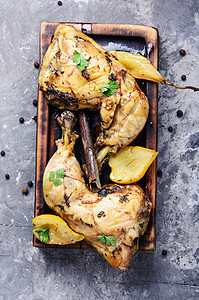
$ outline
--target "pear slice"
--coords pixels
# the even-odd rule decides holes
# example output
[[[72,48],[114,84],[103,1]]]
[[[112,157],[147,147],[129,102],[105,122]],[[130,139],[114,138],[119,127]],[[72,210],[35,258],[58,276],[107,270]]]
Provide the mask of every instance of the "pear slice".
[[[145,174],[147,170],[154,160],[158,154],[156,151],[149,149],[137,146],[133,147],[134,146],[129,146],[122,148],[118,153],[109,159],[109,165],[111,168],[110,179],[115,182],[117,183],[124,184],[128,184],[136,182],[140,180]]]
[[[152,81],[162,83],[165,81],[163,77],[150,62],[147,58],[141,55],[138,55],[123,51],[110,51],[111,55],[112,54],[129,70],[132,77],[139,79],[143,79]]]
[[[195,91],[199,91],[199,88],[188,86],[181,87],[167,81],[164,78],[156,69],[150,62],[147,58],[141,55],[133,54],[129,52],[111,50],[110,53],[114,55],[119,61],[121,63],[128,69],[132,77],[139,79],[147,80],[163,84],[168,84],[166,85],[172,86],[179,89],[191,89]]]
[[[47,244],[53,244],[60,245],[73,244],[80,241],[84,239],[84,236],[81,234],[79,234],[70,229],[70,228],[65,221],[61,218],[57,216],[49,214],[44,214],[36,217],[32,220],[33,226],[33,233],[37,239]]]

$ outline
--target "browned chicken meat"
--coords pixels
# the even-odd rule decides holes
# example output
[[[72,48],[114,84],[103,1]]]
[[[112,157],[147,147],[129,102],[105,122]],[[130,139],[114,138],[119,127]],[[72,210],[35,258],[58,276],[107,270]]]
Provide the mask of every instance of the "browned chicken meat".
[[[72,132],[74,117],[71,112],[64,112],[59,121],[62,127],[64,137],[56,142],[58,148],[56,152],[50,160],[45,170],[43,181],[43,187],[44,197],[47,204],[53,211],[65,220],[73,230],[84,235],[86,241],[94,247],[114,268],[124,270],[129,266],[131,259],[137,248],[138,239],[146,230],[151,209],[151,203],[139,186],[135,185],[125,185],[121,186],[115,184],[107,185],[97,193],[92,193],[89,189],[84,180],[80,166],[73,152],[75,142],[78,136]],[[50,179],[52,173],[56,174],[57,170],[64,170],[64,177],[59,179],[61,181],[59,185],[54,185]]]
[[[101,122],[102,131],[99,136],[96,143],[96,147],[107,146],[116,148],[130,144],[142,130],[147,120],[149,110],[148,99],[138,86],[134,78],[130,75],[125,67],[112,55],[102,48],[92,39],[70,25],[60,24],[55,31],[53,39],[45,55],[42,66],[40,71],[39,80],[40,89],[44,91],[47,102],[56,106],[62,109],[77,110],[79,109],[100,110]],[[102,91],[100,88],[110,83],[108,82],[116,83],[116,87],[112,94],[106,94],[107,90]],[[81,62],[85,65],[81,72]]]

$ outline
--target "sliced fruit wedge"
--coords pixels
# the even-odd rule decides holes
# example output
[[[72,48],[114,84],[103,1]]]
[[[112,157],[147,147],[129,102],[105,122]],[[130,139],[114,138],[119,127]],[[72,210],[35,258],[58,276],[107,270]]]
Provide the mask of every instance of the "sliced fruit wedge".
[[[163,77],[155,68],[150,62],[147,58],[141,55],[138,55],[123,51],[110,51],[110,53],[114,55],[128,70],[130,70],[131,75],[136,78],[139,79],[151,80],[151,81],[163,83],[165,81]]]
[[[47,244],[53,244],[60,245],[73,244],[77,242],[84,240],[84,236],[73,231],[67,224],[63,219],[57,216],[49,214],[44,214],[36,217],[32,220],[33,228],[33,233],[37,239]]]
[[[169,85],[179,89],[191,89],[195,91],[199,91],[199,88],[188,86],[181,87],[167,81],[164,78],[156,69],[150,62],[147,58],[141,55],[133,54],[129,52],[111,50],[110,53],[114,55],[119,61],[121,63],[128,69],[132,77],[139,79],[142,79],[156,82]]]
[[[137,146],[133,147],[134,146],[129,146],[122,148],[118,153],[109,159],[109,165],[111,168],[110,179],[115,182],[117,183],[124,184],[128,184],[136,182],[140,180],[145,174],[147,170],[154,160],[158,154],[156,151],[149,149]]]

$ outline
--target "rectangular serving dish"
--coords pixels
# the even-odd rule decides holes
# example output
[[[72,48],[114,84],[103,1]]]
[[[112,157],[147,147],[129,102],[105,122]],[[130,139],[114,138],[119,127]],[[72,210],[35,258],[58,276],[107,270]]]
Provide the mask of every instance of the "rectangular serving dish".
[[[155,68],[158,68],[158,30],[151,27],[139,25],[117,24],[95,24],[73,23],[66,23],[74,26],[79,30],[93,38],[97,42],[108,51],[113,50],[121,50],[131,52],[135,54],[139,53],[146,55]],[[38,106],[37,129],[37,146],[36,163],[35,216],[47,213],[52,213],[45,203],[43,196],[43,174],[48,161],[56,150],[55,140],[60,138],[60,129],[55,120],[54,116],[57,112],[55,108],[47,105],[42,92],[38,90]],[[142,82],[150,105],[149,116],[145,127],[143,131],[136,140],[137,145],[141,145],[151,149],[156,150],[157,142],[157,98],[158,88],[157,83],[151,82]],[[144,189],[146,194],[150,199],[153,205],[150,220],[147,231],[144,236],[139,239],[139,251],[150,252],[155,252],[155,219],[156,185],[156,161],[154,161],[147,172],[144,179]],[[45,54],[58,23],[52,23],[44,22],[41,24],[40,41],[40,63],[42,63]],[[60,247],[81,248],[91,248],[85,241],[72,245],[62,246]],[[43,247],[53,247],[40,242],[33,236],[33,245]]]

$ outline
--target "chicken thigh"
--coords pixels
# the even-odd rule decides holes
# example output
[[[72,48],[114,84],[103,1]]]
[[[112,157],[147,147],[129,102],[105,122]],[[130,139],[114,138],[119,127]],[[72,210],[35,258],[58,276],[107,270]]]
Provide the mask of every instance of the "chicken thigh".
[[[132,256],[137,251],[138,238],[146,231],[152,204],[138,185],[120,185],[114,184],[105,186],[97,193],[91,192],[85,182],[80,165],[73,152],[75,142],[78,137],[73,131],[74,117],[71,112],[65,112],[58,119],[63,131],[63,138],[57,141],[57,150],[50,160],[45,170],[43,181],[43,188],[44,198],[48,206],[57,214],[64,219],[73,230],[84,235],[86,241],[96,249],[114,268],[124,270],[129,266]],[[60,185],[53,184],[49,176],[51,174],[64,169],[64,177],[60,178],[61,182]],[[112,242],[106,242],[106,238],[111,238]]]
[[[111,54],[98,45],[94,40],[81,32],[71,25],[60,24],[55,31],[53,39],[45,55],[39,77],[39,83],[40,89],[44,91],[47,102],[56,106],[61,109],[77,110],[79,109],[100,110],[101,122],[101,132],[96,143],[96,147],[108,146],[118,148],[130,144],[142,130],[147,120],[149,109],[148,99],[140,89],[135,80],[128,72],[126,68]],[[110,81],[117,82],[119,86],[113,95],[105,96],[100,89],[104,84],[108,84]],[[82,55],[86,59],[88,64],[83,71],[80,71],[74,61],[74,53],[78,53]]]

